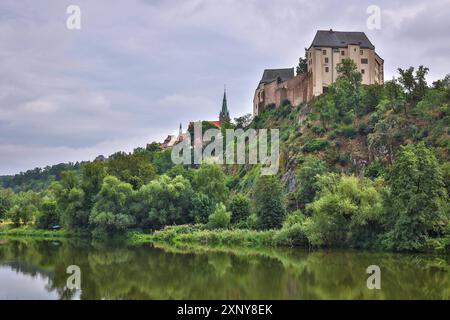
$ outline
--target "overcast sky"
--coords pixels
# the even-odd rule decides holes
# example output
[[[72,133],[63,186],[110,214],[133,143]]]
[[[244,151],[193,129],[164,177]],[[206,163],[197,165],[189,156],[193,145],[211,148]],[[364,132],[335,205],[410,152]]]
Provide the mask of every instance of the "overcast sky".
[[[227,85],[229,109],[232,118],[251,112],[253,93],[264,68],[294,67],[318,29],[328,29],[365,32],[385,62],[385,80],[395,75],[397,67],[425,65],[430,68],[429,83],[450,73],[450,0],[416,1],[316,1],[287,0],[283,1],[239,0],[130,0],[124,1],[90,0],[1,0],[0,5],[0,174],[8,174],[67,161],[90,160],[101,154],[106,156],[118,150],[128,151],[152,141],[162,141],[167,135],[175,132],[182,121],[184,127],[191,120],[217,120],[223,93],[223,84]],[[81,30],[66,29],[66,9],[71,3],[81,7]],[[381,7],[381,30],[368,30],[366,9],[371,3]]]

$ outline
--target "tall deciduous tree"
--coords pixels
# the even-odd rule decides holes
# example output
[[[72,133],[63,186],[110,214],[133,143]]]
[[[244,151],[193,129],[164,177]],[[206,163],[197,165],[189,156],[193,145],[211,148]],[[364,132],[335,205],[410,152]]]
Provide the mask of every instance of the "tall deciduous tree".
[[[273,175],[266,175],[264,176],[260,176],[257,181],[254,192],[255,202],[255,207],[258,220],[258,224],[261,229],[281,228],[285,214],[285,205],[281,185],[277,177]]]
[[[51,185],[50,190],[57,202],[57,207],[61,220],[62,225],[68,229],[78,231],[84,230],[88,228],[89,212],[85,207],[85,194],[80,185],[79,179],[74,171],[67,171],[62,173],[62,178],[60,182],[56,182]]]
[[[391,186],[390,207],[389,218],[387,224],[390,228],[384,243],[390,248],[401,250],[417,250],[422,248],[428,238],[441,234],[449,220],[446,208],[448,204],[448,196],[445,190],[441,168],[433,152],[423,143],[416,145],[410,145],[402,147],[393,166],[389,181]]]
[[[89,222],[93,228],[94,235],[98,236],[118,234],[122,233],[133,223],[133,219],[130,213],[130,206],[133,196],[133,189],[131,185],[121,181],[115,177],[111,176],[107,176],[104,180],[100,191],[96,198],[96,200],[89,219]]]
[[[213,164],[203,163],[200,167],[195,173],[193,180],[193,187],[196,192],[201,192],[209,196],[210,199],[216,204],[220,202],[224,202],[227,198],[228,194],[228,189],[226,183],[225,175],[221,167],[217,164]]]
[[[139,223],[145,227],[159,228],[166,225],[190,223],[194,221],[191,215],[191,200],[193,193],[191,185],[187,179],[181,176],[177,176],[172,179],[165,175],[161,175],[158,179],[152,181],[148,184],[143,186],[137,193],[136,197],[137,201],[136,210],[136,216]]]

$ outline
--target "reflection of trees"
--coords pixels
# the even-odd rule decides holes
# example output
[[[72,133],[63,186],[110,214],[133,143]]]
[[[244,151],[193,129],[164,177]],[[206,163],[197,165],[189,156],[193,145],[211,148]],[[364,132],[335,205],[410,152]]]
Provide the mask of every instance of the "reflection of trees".
[[[114,243],[92,243],[70,240],[57,245],[43,241],[9,241],[0,246],[0,265],[8,265],[25,275],[35,276],[39,274],[48,278],[47,290],[56,292],[61,299],[72,299],[76,293],[65,288],[67,278],[66,269],[69,265],[79,265],[82,273],[82,299],[239,299],[308,299],[417,298],[450,299],[450,257],[423,255],[324,251],[308,253],[301,250],[206,248],[156,248]],[[373,291],[366,289],[366,267],[372,264],[380,265],[382,272],[382,291]]]

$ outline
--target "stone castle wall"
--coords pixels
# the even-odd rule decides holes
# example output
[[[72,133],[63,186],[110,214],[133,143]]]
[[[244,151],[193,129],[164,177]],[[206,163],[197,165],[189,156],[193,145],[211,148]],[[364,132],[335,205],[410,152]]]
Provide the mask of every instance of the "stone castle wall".
[[[265,84],[262,82],[256,90],[253,103],[253,111],[254,115],[258,115],[259,112],[263,110],[264,107],[270,104],[274,104],[278,106],[286,99],[290,101],[292,105],[296,106],[302,102],[308,102],[313,98],[312,85],[312,77],[311,73],[298,75],[286,81],[282,82],[273,81],[273,82]]]

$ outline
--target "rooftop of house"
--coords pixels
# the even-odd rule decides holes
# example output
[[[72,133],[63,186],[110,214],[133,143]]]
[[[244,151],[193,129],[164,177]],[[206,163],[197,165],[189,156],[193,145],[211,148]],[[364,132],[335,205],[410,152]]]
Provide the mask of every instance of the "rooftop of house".
[[[335,31],[331,29],[329,30],[318,30],[316,34],[310,47],[326,47],[339,48],[346,47],[353,44],[360,45],[361,48],[375,49],[374,45],[370,41],[364,32]]]
[[[290,79],[294,77],[294,68],[284,68],[282,69],[265,69],[261,80],[260,83],[269,83],[279,79],[282,81],[285,81]]]

